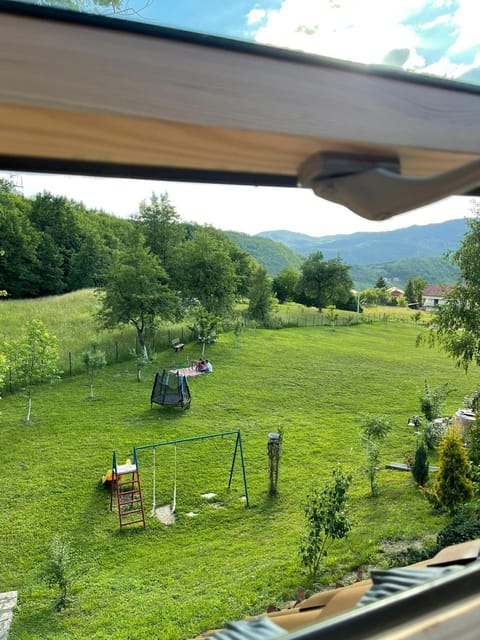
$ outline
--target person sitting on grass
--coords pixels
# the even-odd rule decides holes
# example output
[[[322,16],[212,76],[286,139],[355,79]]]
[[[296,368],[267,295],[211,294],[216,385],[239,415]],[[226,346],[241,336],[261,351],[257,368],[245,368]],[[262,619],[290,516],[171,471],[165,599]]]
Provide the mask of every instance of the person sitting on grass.
[[[205,372],[206,366],[206,364],[204,360],[202,359],[198,361],[197,367],[197,371],[202,372],[202,373]]]
[[[207,373],[213,372],[213,367],[210,361],[209,360],[205,360],[205,365],[204,363],[205,369],[204,367],[204,372]]]

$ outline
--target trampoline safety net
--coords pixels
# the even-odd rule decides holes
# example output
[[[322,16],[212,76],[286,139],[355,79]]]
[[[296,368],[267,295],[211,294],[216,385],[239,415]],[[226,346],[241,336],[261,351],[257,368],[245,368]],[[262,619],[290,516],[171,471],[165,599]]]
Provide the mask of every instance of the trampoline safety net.
[[[190,390],[188,384],[187,379],[184,375],[167,371],[163,369],[162,373],[156,372],[151,395],[151,405],[154,403],[165,406],[177,406],[181,407],[185,410],[190,407],[191,399]]]

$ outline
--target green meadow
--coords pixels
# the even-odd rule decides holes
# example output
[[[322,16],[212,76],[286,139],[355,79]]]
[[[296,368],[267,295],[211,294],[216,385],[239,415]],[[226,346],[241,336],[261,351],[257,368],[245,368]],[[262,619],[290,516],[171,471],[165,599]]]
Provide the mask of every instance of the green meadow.
[[[447,398],[447,413],[453,413],[477,384],[474,370],[466,376],[440,350],[414,346],[421,325],[382,321],[341,327],[303,326],[273,330],[244,328],[238,337],[226,332],[205,352],[214,364],[214,373],[189,379],[192,398],[190,411],[149,405],[154,372],[181,362],[182,356],[165,347],[142,372],[142,381],[137,383],[133,359],[109,365],[95,377],[95,401],[89,401],[86,375],[78,375],[35,389],[32,408],[33,424],[24,424],[26,400],[21,392],[3,396],[0,421],[3,461],[3,503],[0,512],[1,558],[0,591],[18,590],[19,600],[9,638],[13,640],[114,638],[118,640],[185,639],[230,620],[265,611],[269,604],[282,605],[303,585],[309,594],[347,577],[355,569],[389,565],[389,551],[432,539],[447,520],[434,512],[416,488],[410,474],[382,469],[385,462],[402,461],[414,451],[417,437],[406,420],[419,411],[419,398],[425,379],[432,387],[448,381],[455,390]],[[235,441],[233,437],[207,439],[158,449],[154,460],[151,449],[138,453],[146,514],[150,512],[155,494],[156,505],[172,504],[176,468],[176,522],[170,527],[147,515],[147,529],[135,526],[119,531],[118,515],[109,510],[109,495],[100,478],[110,468],[114,449],[122,463],[136,446],[240,429],[245,459],[250,507],[245,508],[241,469],[237,463],[230,492],[227,487]],[[307,491],[313,486],[321,487],[338,464],[354,476],[349,499],[354,526],[348,538],[332,546],[316,585],[302,571],[298,551],[304,524],[303,512]],[[56,594],[40,577],[50,542],[56,534],[69,539],[75,551],[77,575],[72,606],[58,614],[51,609]],[[388,415],[395,426],[382,447],[379,497],[370,497],[368,481],[363,472],[364,454],[359,436],[359,423],[366,414]],[[282,427],[284,436],[277,498],[268,497],[267,434]],[[69,337],[83,326],[73,307],[69,312],[75,329],[64,328]],[[190,342],[183,353],[198,357],[201,348]],[[61,329],[50,328],[62,342]],[[0,305],[2,324],[5,304]],[[209,500],[201,495],[215,493]]]

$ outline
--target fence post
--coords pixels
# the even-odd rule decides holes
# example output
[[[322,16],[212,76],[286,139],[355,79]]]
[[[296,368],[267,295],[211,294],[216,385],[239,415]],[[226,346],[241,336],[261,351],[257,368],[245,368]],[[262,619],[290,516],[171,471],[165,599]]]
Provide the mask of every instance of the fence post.
[[[69,350],[68,356],[69,354],[69,372],[70,378],[72,375],[72,355],[70,351]]]

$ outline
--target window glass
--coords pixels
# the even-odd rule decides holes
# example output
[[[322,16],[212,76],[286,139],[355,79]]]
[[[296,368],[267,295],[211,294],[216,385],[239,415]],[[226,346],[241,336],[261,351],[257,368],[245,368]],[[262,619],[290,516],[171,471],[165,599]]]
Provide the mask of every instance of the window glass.
[[[471,84],[480,84],[480,40],[477,33],[478,0],[237,0],[233,1],[219,0],[108,0],[38,0],[36,4],[72,9],[120,19],[137,21],[295,50],[371,65],[379,65]]]

